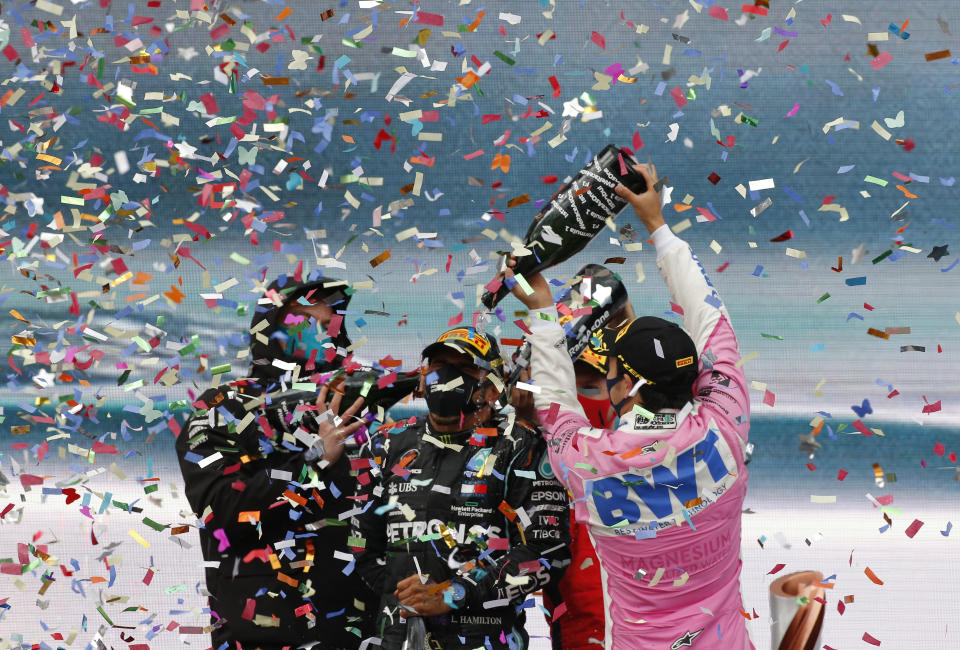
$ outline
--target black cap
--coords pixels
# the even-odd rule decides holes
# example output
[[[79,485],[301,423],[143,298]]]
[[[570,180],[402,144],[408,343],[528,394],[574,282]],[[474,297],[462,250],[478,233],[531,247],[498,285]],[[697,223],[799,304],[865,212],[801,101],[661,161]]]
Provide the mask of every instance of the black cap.
[[[440,335],[435,342],[427,346],[420,355],[424,358],[429,359],[447,346],[451,347],[457,352],[469,354],[473,359],[474,365],[493,372],[502,379],[504,368],[504,361],[500,354],[498,343],[492,335],[478,333],[474,327],[458,327],[448,330]]]
[[[634,320],[617,334],[610,348],[610,352],[618,361],[621,374],[627,374],[636,382],[642,379],[656,391],[667,395],[690,391],[698,373],[698,357],[695,344],[688,334],[676,324],[658,317],[646,316]]]

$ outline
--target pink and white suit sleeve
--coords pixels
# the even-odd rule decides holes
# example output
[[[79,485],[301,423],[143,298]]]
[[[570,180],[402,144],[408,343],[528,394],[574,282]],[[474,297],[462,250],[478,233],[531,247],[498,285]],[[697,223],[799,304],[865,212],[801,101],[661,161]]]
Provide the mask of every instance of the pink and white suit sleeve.
[[[699,354],[699,373],[694,386],[694,400],[681,410],[667,409],[649,420],[636,413],[624,415],[615,431],[592,428],[577,400],[573,364],[566,353],[565,337],[552,306],[531,314],[532,383],[540,389],[534,396],[555,473],[573,495],[576,521],[587,523],[600,561],[607,615],[606,648],[617,650],[700,648],[753,649],[742,610],[739,581],[741,512],[749,478],[743,455],[749,432],[749,399],[736,339],[723,303],[691,248],[663,226],[652,234],[658,253],[657,265]]]

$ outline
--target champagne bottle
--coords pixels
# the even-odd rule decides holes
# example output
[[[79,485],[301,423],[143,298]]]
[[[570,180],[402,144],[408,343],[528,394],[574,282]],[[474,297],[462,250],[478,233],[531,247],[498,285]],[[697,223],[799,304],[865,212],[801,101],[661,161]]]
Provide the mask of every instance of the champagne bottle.
[[[563,187],[535,217],[526,234],[523,244],[532,254],[518,257],[514,272],[525,276],[534,274],[568,259],[583,249],[605,225],[608,218],[614,218],[628,204],[613,191],[617,184],[622,184],[636,193],[646,192],[646,184],[643,176],[631,169],[636,160],[625,151],[609,144],[567,184]],[[506,285],[494,278],[480,300],[488,309],[492,309],[509,291]]]
[[[587,264],[578,271],[579,282],[566,293],[558,304],[559,320],[567,335],[566,340],[567,349],[572,360],[577,360],[586,348],[591,345],[591,339],[602,329],[610,325],[619,326],[614,320],[618,312],[627,307],[628,298],[625,286],[615,274],[604,266],[596,264]],[[522,371],[529,365],[530,351],[529,342],[524,341],[517,353],[512,370],[507,379],[507,384],[510,389],[516,384]],[[505,390],[503,394],[508,395],[510,390]],[[575,309],[573,305],[582,305]]]
[[[376,415],[379,407],[386,410],[414,391],[420,383],[420,371],[416,370],[405,373],[398,373],[392,381],[381,388],[378,384],[378,380],[387,375],[368,366],[350,371],[339,370],[327,382],[331,389],[328,393],[328,403],[333,399],[335,392],[341,393],[341,411],[347,408],[363,395],[365,399],[361,412],[367,410]],[[294,412],[298,406],[315,404],[320,389],[316,391],[291,390],[273,394],[268,402],[264,406],[268,419],[283,418],[286,414]]]
[[[415,370],[404,373],[400,373],[389,383],[380,388],[377,381],[385,375],[373,369],[364,369],[345,374],[343,383],[339,388],[345,393],[340,404],[348,406],[361,396],[365,398],[365,405],[370,411],[375,413],[378,407],[388,409],[415,390],[419,385],[421,374],[419,370]]]

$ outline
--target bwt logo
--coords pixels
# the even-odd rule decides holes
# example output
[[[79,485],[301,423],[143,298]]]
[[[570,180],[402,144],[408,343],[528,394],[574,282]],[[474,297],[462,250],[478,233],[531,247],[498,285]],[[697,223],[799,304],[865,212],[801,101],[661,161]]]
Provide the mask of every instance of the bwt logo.
[[[650,468],[653,483],[639,474],[627,473],[596,480],[592,483],[592,508],[604,526],[612,526],[626,519],[630,524],[669,521],[680,515],[685,503],[696,500],[705,490],[709,490],[712,498],[718,486],[731,472],[736,470],[736,462],[728,443],[711,428],[701,441],[677,455],[673,468],[663,465],[657,465]],[[731,477],[726,483],[726,490],[736,479]]]

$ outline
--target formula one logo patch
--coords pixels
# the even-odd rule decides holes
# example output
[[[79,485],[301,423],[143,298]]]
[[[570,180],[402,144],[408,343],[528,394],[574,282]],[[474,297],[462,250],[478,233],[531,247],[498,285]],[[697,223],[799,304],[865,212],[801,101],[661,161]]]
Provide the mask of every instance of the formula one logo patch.
[[[692,647],[694,640],[703,632],[702,628],[694,632],[687,631],[683,636],[674,641],[669,650],[678,650],[684,647]]]

